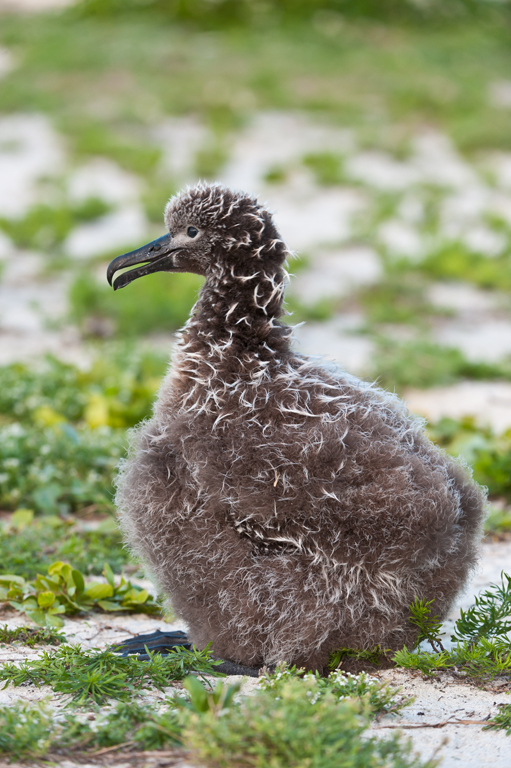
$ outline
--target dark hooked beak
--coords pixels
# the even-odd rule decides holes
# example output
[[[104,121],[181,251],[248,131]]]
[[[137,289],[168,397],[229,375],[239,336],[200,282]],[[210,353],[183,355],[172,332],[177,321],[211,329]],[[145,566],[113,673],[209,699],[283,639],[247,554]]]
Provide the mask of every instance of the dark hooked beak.
[[[173,271],[174,267],[172,253],[183,249],[171,247],[171,237],[169,233],[139,248],[117,257],[109,264],[107,271],[107,281],[115,290],[124,287],[137,278],[148,274],[160,271]],[[142,263],[140,267],[123,273],[112,283],[115,273],[119,270]]]

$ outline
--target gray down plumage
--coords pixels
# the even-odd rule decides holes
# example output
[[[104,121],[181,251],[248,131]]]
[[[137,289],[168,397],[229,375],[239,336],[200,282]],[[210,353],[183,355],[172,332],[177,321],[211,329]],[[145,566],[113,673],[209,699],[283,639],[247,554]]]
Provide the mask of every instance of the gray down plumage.
[[[336,371],[291,350],[291,329],[281,321],[287,247],[276,230],[270,213],[252,197],[217,185],[199,185],[170,200],[165,215],[171,247],[152,270],[187,271],[205,275],[205,283],[180,338],[158,396],[153,417],[133,432],[130,454],[119,475],[117,503],[124,536],[170,604],[188,625],[191,639],[199,649],[211,641],[216,656],[253,666],[285,661],[314,669],[324,669],[330,652],[339,647],[396,649],[414,642],[417,630],[409,621],[409,605],[416,598],[435,599],[435,613],[444,617],[476,561],[485,497],[463,467],[429,442],[420,420],[410,415],[397,397],[341,371]]]

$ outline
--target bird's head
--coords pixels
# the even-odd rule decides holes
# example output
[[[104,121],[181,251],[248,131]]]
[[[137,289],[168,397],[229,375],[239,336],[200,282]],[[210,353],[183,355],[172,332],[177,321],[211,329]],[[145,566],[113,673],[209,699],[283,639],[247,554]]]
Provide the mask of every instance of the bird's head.
[[[269,212],[254,198],[247,194],[231,190],[218,184],[207,185],[202,183],[170,199],[165,211],[165,223],[169,233],[137,249],[116,258],[110,263],[107,272],[108,282],[116,289],[126,286],[138,277],[158,271],[195,273],[207,277],[220,277],[226,270],[233,269],[244,274],[262,260],[266,272],[271,265],[274,270],[280,268],[288,253],[285,244],[278,235]],[[115,274],[120,270],[135,267],[123,273],[113,282]]]

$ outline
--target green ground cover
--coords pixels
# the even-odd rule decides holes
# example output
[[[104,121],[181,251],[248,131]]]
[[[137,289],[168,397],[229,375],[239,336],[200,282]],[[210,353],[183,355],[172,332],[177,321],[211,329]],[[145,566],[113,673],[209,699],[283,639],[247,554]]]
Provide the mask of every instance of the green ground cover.
[[[358,128],[368,143],[383,142],[401,148],[417,125],[434,123],[445,129],[465,149],[510,148],[507,115],[487,103],[486,90],[494,79],[508,76],[511,55],[507,43],[507,26],[466,18],[452,24],[402,24],[398,15],[390,24],[373,18],[359,19],[329,11],[300,23],[296,16],[279,24],[219,25],[214,30],[178,24],[156,13],[76,14],[46,15],[35,18],[4,16],[1,23],[0,42],[22,54],[20,64],[0,85],[0,99],[5,111],[33,109],[50,111],[81,154],[112,155],[117,162],[150,178],[157,164],[157,150],[144,129],[166,114],[203,114],[219,137],[233,129],[250,109],[309,109]],[[96,108],[107,103],[108,111]]]
[[[396,692],[363,674],[357,677],[334,672],[326,679],[283,668],[267,676],[256,694],[242,701],[234,697],[240,687],[218,683],[215,688],[201,685],[195,677],[186,677],[184,681],[187,697],[175,694],[167,699],[164,707],[122,702],[109,712],[96,715],[94,724],[73,714],[66,715],[56,725],[47,705],[29,705],[20,702],[13,707],[0,707],[0,752],[14,758],[45,757],[77,753],[93,754],[94,749],[120,746],[134,750],[183,746],[207,765],[265,766],[269,765],[310,767],[341,764],[349,768],[433,768],[434,762],[424,763],[411,755],[410,745],[398,738],[384,740],[361,736],[375,716],[388,711],[398,712],[410,702]],[[124,669],[135,668],[136,685],[144,684],[151,676],[148,670],[157,657],[152,657],[150,664],[124,660]],[[60,669],[48,673],[57,692],[69,693],[62,681],[66,674]],[[158,672],[153,674],[160,685],[168,682],[168,672],[159,659]],[[49,667],[57,657],[67,658],[61,651],[46,655],[38,667]],[[114,698],[126,698],[118,678],[117,685],[110,685]],[[38,675],[32,662],[32,671],[12,672],[9,678]],[[67,656],[81,663],[83,655],[76,648],[67,650]],[[88,661],[98,667],[100,654],[88,654]]]
[[[0,603],[6,603],[16,610],[26,614],[31,620],[42,627],[59,628],[64,624],[62,614],[73,615],[84,614],[93,610],[101,610],[105,612],[119,612],[160,614],[160,607],[146,590],[133,585],[123,577],[116,579],[110,566],[106,563],[102,572],[105,581],[85,582],[84,575],[68,563],[57,561],[49,566],[46,574],[39,574],[32,580],[10,574],[0,574]]]
[[[405,647],[394,655],[392,660],[397,665],[405,668],[418,669],[428,676],[439,671],[452,670],[474,678],[492,679],[500,674],[508,678],[511,674],[511,645],[509,637],[511,630],[511,577],[503,572],[500,584],[495,584],[475,597],[474,605],[465,611],[461,610],[460,618],[456,621],[452,638],[453,644],[450,649],[445,649],[442,642],[441,623],[434,614],[434,602],[416,602],[411,608],[412,613],[410,621],[419,627],[420,631],[415,649],[409,650]],[[423,641],[427,641],[432,650],[426,650],[418,645]]]

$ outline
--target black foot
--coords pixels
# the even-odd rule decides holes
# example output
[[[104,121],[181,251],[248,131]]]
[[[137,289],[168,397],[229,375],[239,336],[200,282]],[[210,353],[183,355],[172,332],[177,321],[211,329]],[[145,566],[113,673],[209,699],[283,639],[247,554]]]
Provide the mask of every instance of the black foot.
[[[259,677],[259,669],[245,666],[229,661],[222,660],[221,664],[215,666],[215,670],[226,675],[236,675],[253,677],[255,678]]]
[[[133,654],[137,654],[140,660],[146,660],[149,658],[146,649],[165,655],[171,650],[176,647],[183,647],[188,650],[191,650],[192,646],[184,632],[180,631],[176,631],[162,632],[159,630],[150,634],[138,635],[112,647],[113,652],[126,656]]]
[[[181,631],[162,632],[158,630],[154,633],[136,636],[112,647],[111,649],[122,656],[136,654],[139,660],[149,660],[147,650],[165,655],[175,647],[182,647],[188,650],[192,650],[192,645],[189,641],[187,635]],[[240,675],[254,677],[259,677],[259,669],[245,666],[229,661],[222,660],[221,664],[214,667],[217,671],[227,675]]]

